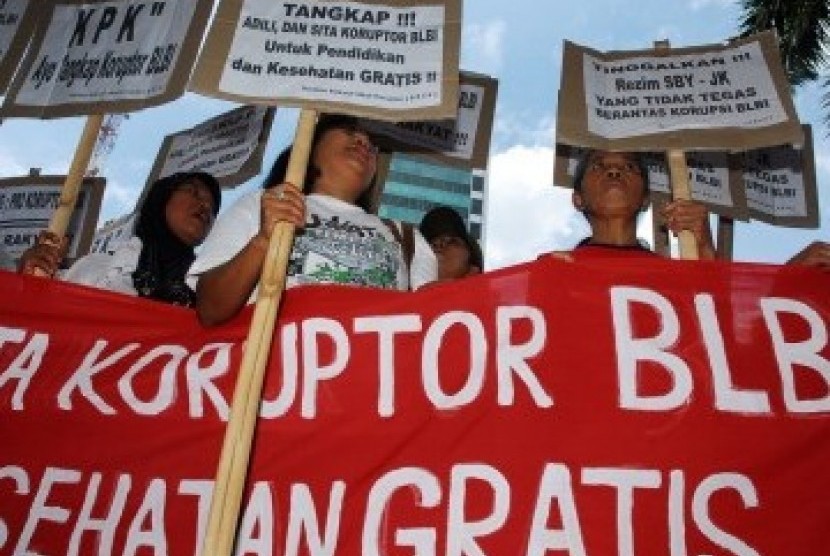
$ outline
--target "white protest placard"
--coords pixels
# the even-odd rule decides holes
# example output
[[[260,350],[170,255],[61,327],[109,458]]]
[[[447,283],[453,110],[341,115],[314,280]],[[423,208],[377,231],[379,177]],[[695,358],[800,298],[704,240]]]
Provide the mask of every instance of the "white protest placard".
[[[434,119],[455,116],[458,84],[458,52],[460,36],[460,0],[314,1],[275,2],[271,0],[222,0],[195,70],[190,86],[196,92],[246,103],[298,106],[388,120]]]
[[[159,0],[113,1],[51,0],[37,7],[42,11],[26,60],[15,77],[2,110],[2,116],[51,117],[99,113],[122,113],[173,100],[182,94],[210,12],[211,0]]]
[[[0,179],[0,244],[12,256],[17,258],[29,247],[33,246],[40,231],[46,228],[49,221],[58,204],[65,176],[31,176],[27,177]],[[94,233],[106,181],[102,178],[85,178],[79,193],[78,199],[68,227],[69,247],[67,258],[70,262],[88,251]]]
[[[222,187],[231,188],[260,173],[264,150],[267,144],[275,109],[262,106],[249,105],[240,107],[210,119],[192,128],[167,136],[163,142],[147,181],[148,185],[160,178],[181,172],[206,172],[215,177]]]
[[[382,150],[423,154],[442,162],[465,167],[487,169],[498,85],[497,79],[461,71],[460,78],[457,116],[453,119],[425,121],[405,121],[394,123],[365,119],[361,122],[363,127],[373,134],[373,139]]]
[[[713,213],[744,221],[749,219],[747,200],[740,182],[740,169],[727,152],[704,151],[685,153],[689,174],[689,182],[691,190],[691,199],[701,202]],[[651,200],[655,202],[666,202],[671,195],[670,175],[665,153],[644,152],[640,154],[648,170],[648,180]],[[554,177],[554,184],[564,187],[572,188],[574,178],[579,162],[589,149],[558,144],[556,150]]]
[[[0,93],[5,91],[19,63],[23,53],[29,41],[39,10],[36,9],[36,0],[0,0]]]
[[[819,210],[812,137],[810,126],[804,126],[805,143],[800,149],[789,145],[765,148],[735,155],[743,165],[742,181],[745,188],[748,205],[752,218],[771,224],[784,227],[815,228],[819,226]]]
[[[688,48],[603,53],[581,47],[566,41],[563,56],[563,72],[558,114],[557,142],[616,150],[742,150],[783,143],[800,143],[803,139],[779,57],[775,35],[768,32],[728,44]]]
[[[746,197],[739,183],[739,170],[727,152],[717,151],[685,152],[689,175],[689,182],[692,200],[703,202],[711,212],[737,220],[748,221],[749,217]],[[649,169],[649,182],[655,201],[669,201],[672,194],[670,172],[663,153],[645,153],[646,163]]]
[[[136,218],[136,213],[131,213],[107,222],[102,227],[95,231],[88,253],[103,253],[112,254],[122,245],[128,241],[133,237]]]

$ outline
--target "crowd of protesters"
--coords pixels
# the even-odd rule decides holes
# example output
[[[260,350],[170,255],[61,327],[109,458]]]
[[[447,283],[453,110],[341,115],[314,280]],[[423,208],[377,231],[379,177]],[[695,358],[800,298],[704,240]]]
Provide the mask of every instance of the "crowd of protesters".
[[[133,239],[111,254],[97,253],[84,256],[63,272],[58,271],[66,252],[66,239],[42,231],[35,245],[24,252],[16,266],[20,273],[51,277],[193,308],[206,326],[226,322],[254,300],[271,236],[280,221],[294,228],[295,236],[286,271],[286,288],[304,284],[339,284],[387,289],[408,290],[476,275],[485,269],[480,245],[469,233],[462,217],[450,207],[438,206],[427,212],[418,227],[376,216],[378,147],[353,116],[323,115],[316,126],[304,183],[295,184],[284,181],[291,149],[285,149],[276,160],[261,188],[241,197],[214,222],[221,204],[221,190],[214,176],[201,172],[175,174],[155,181],[141,205]],[[578,164],[573,183],[573,205],[588,221],[592,233],[569,251],[553,251],[551,255],[570,260],[586,257],[658,257],[636,234],[638,217],[649,207],[648,171],[638,153],[588,150]],[[701,260],[716,259],[706,206],[694,200],[677,200],[654,212],[672,233],[691,232]],[[792,257],[788,263],[808,265],[830,271],[830,244],[817,240]],[[12,260],[0,257],[0,268],[14,269]]]

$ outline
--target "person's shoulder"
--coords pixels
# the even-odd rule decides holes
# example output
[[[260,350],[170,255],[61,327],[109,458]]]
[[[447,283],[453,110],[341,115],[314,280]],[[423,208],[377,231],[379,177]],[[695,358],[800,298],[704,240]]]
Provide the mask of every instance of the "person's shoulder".
[[[107,272],[111,269],[118,269],[125,272],[132,272],[136,268],[143,244],[138,237],[132,237],[111,253],[101,252],[90,253],[76,260],[63,275],[63,279],[70,282],[85,283],[94,279],[99,275]]]

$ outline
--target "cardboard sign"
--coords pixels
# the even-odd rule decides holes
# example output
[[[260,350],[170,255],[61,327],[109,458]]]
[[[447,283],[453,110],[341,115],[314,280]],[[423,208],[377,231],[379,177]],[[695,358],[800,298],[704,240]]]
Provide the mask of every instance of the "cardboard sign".
[[[38,9],[42,11],[27,57],[17,74],[1,112],[2,116],[52,117],[99,113],[122,113],[171,101],[182,94],[210,12],[212,0],[144,0],[140,1],[38,0]]]
[[[26,177],[0,179],[0,240],[4,249],[12,256],[17,258],[28,248],[33,246],[40,231],[47,228],[51,217],[58,205],[63,184],[66,178],[62,176],[32,176]],[[85,178],[79,193],[77,203],[66,234],[70,238],[66,264],[87,253],[91,243],[98,217],[106,181],[102,178]]]
[[[232,188],[259,174],[262,164],[262,158],[269,137],[275,109],[250,105],[237,108],[206,121],[192,128],[165,137],[147,181],[147,187],[158,179],[180,172],[201,171],[213,175],[223,188]]]
[[[750,214],[755,219],[777,226],[803,228],[818,228],[820,220],[812,136],[810,126],[804,126],[805,143],[801,148],[785,145],[757,150],[735,155],[743,170],[742,178]]]
[[[741,174],[737,161],[724,152],[706,152],[687,152],[686,155],[692,199],[704,203],[710,212],[739,220],[749,220],[747,201],[740,178]],[[650,196],[652,202],[659,203],[667,202],[671,197],[670,174],[664,153],[645,152],[641,154],[648,169]],[[573,188],[573,179],[579,162],[588,149],[557,144],[554,171],[554,185]]]
[[[686,159],[689,172],[689,183],[691,191],[691,199],[705,204],[710,212],[736,220],[749,221],[749,215],[746,196],[740,182],[740,168],[728,153],[716,151],[686,152]],[[672,197],[671,181],[669,169],[665,155],[661,153],[647,153],[646,158],[649,169],[649,178],[653,193],[652,199],[659,203],[669,202]]]
[[[458,111],[455,119],[391,123],[374,120],[363,120],[362,125],[373,134],[373,140],[382,150],[422,154],[439,162],[469,168],[487,169],[497,93],[498,81],[490,77],[461,71],[460,75]]]
[[[280,312],[266,372],[235,550],[238,555],[460,555],[821,556],[830,553],[830,371],[828,275],[816,269],[664,260],[654,256],[582,259],[571,262],[545,257],[535,262],[406,293],[328,286],[288,289]],[[66,283],[0,272],[0,550],[5,555],[194,555],[203,539],[215,472],[252,307],[224,326],[203,329],[192,310]]]
[[[311,107],[326,112],[338,112],[391,121],[437,119],[455,116],[458,96],[458,58],[461,13],[460,0],[395,0],[362,2],[306,0],[288,3],[269,0],[222,0],[192,78],[190,89],[203,94],[248,103]]]
[[[566,41],[563,54],[563,72],[557,119],[557,142],[613,150],[744,150],[785,143],[801,144],[803,137],[779,57],[775,36],[770,31],[728,44],[686,48],[601,53]]]
[[[4,92],[12,78],[29,41],[38,15],[40,6],[37,0],[0,0],[0,93]]]

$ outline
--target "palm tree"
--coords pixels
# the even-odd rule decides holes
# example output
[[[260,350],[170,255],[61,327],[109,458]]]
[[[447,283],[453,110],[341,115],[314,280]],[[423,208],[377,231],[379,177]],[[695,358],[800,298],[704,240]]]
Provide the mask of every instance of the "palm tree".
[[[824,48],[830,48],[828,33],[830,29],[830,0],[742,0],[743,15],[740,24],[740,30],[743,37],[763,30],[774,29],[779,36],[782,61],[787,72],[790,83],[793,87],[818,79],[821,73],[827,69],[827,59]],[[826,110],[830,109],[830,94],[825,93],[822,104]],[[823,86],[830,89],[830,78],[825,78]],[[824,121],[830,125],[830,114],[826,114]]]
[[[743,37],[763,30],[772,29],[777,31],[779,37],[782,60],[791,84],[795,86],[817,79],[820,71],[826,63],[824,48],[828,46],[828,25],[830,25],[830,5],[827,0],[742,0],[743,16],[739,26]]]

